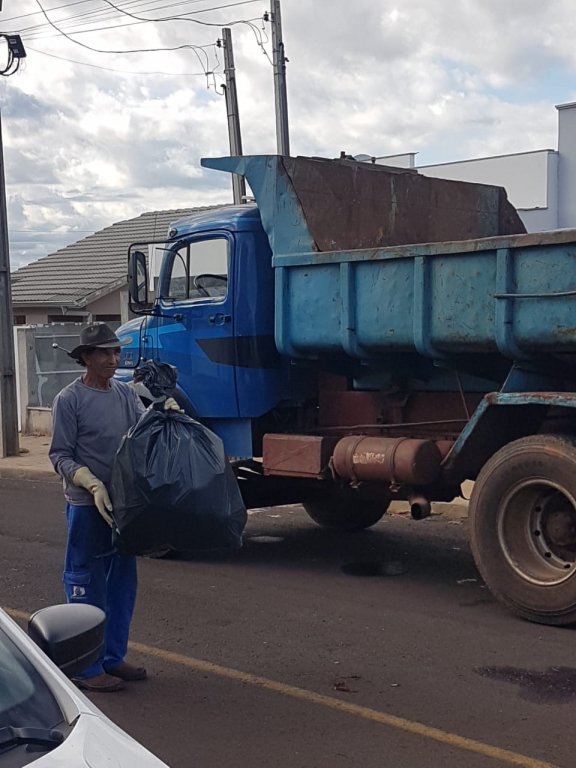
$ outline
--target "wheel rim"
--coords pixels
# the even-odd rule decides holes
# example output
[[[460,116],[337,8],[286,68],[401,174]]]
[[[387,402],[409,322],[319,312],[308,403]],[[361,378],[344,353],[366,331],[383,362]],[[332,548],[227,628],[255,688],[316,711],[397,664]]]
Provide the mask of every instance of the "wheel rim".
[[[567,580],[576,572],[576,499],[562,487],[543,478],[532,478],[515,485],[500,503],[498,513],[498,533],[500,546],[512,569],[524,580],[543,586],[555,586]]]

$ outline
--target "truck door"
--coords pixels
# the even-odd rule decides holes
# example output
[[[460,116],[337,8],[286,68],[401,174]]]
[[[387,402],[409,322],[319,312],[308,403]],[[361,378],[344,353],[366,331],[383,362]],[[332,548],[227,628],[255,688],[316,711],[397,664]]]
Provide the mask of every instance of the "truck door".
[[[174,244],[167,250],[160,277],[158,290],[160,315],[154,319],[157,323],[155,337],[159,359],[177,367],[178,382],[201,418],[226,419],[238,416],[234,359],[230,352],[234,334],[232,260],[234,249],[233,235],[211,233]]]

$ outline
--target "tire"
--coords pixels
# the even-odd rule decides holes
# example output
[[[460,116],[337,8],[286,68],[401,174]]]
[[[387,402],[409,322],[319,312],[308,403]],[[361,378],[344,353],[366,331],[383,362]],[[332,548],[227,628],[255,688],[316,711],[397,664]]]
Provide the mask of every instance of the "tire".
[[[570,437],[546,435],[538,435],[520,439],[510,443],[496,453],[485,465],[476,480],[469,504],[470,538],[472,552],[479,571],[494,596],[517,615],[532,622],[558,626],[576,623],[576,441]]]
[[[378,522],[384,516],[389,504],[389,500],[383,499],[377,501],[361,499],[354,491],[347,493],[345,489],[315,500],[306,501],[303,505],[305,510],[311,519],[319,526],[344,531],[354,531],[369,528]]]

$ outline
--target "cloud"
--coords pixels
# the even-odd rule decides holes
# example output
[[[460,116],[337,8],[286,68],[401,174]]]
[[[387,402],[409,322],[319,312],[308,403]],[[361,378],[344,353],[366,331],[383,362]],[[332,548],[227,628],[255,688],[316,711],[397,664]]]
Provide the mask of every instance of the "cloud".
[[[47,24],[34,0],[4,0],[0,29],[21,32],[29,54],[20,72],[0,82],[12,263],[23,264],[114,222],[149,210],[231,201],[229,177],[200,167],[200,157],[228,154],[227,114],[223,94],[223,50],[215,46],[225,22],[253,20],[231,25],[244,153],[276,153],[274,95],[269,22],[261,21],[268,2],[257,2],[189,16],[216,25],[211,27],[182,20],[143,24],[115,11],[103,0],[87,0],[82,5],[66,0],[48,15],[83,44],[109,51],[183,47],[178,50],[137,53],[95,53],[66,39]],[[576,18],[571,0],[490,0],[447,3],[443,0],[404,0],[397,2],[326,0],[281,0],[292,154],[336,157],[340,151],[378,156],[416,151],[421,164],[557,146],[555,103],[576,100]],[[190,14],[219,4],[189,1],[163,11]],[[117,5],[134,8],[134,4],[115,0]],[[97,31],[86,32],[91,18]]]

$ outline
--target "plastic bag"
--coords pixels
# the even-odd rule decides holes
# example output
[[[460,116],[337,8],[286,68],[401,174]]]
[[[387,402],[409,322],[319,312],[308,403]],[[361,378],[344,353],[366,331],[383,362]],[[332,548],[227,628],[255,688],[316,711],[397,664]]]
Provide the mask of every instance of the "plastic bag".
[[[190,550],[235,549],[240,547],[247,514],[234,473],[226,457],[221,439],[204,426],[183,413],[149,408],[126,434],[118,449],[111,477],[110,490],[114,510],[112,514],[117,528],[115,544],[117,551],[134,554],[146,554],[163,550],[185,551]]]
[[[154,360],[147,360],[135,369],[133,375],[133,385],[139,393],[151,400],[157,400],[164,399],[172,395],[176,386],[177,378],[177,369],[169,364]]]

